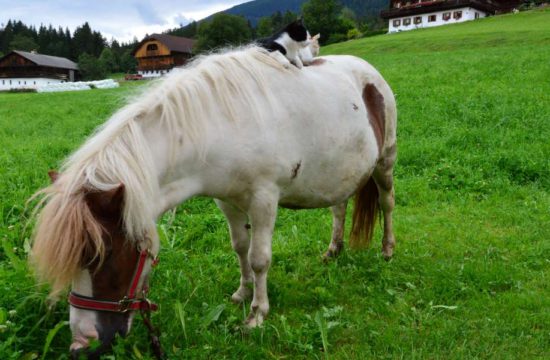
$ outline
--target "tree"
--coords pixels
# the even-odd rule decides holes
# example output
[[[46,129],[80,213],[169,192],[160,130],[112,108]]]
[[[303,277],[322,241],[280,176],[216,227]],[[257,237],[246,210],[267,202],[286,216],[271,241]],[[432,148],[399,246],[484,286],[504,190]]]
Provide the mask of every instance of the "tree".
[[[92,30],[86,21],[82,26],[76,28],[73,37],[73,48],[72,59],[79,59],[80,55],[85,53],[90,54],[94,54],[93,37]]]
[[[198,30],[198,40],[196,46],[196,50],[200,52],[202,51],[211,50],[222,47],[227,46],[243,44],[250,41],[252,33],[247,21],[244,17],[221,13],[217,13],[210,22],[205,21],[200,24]]]
[[[323,44],[330,42],[335,42],[336,39],[346,39],[348,31],[353,27],[348,21],[344,21],[342,17],[340,17],[341,7],[335,0],[310,0],[304,4],[302,9],[305,22],[311,34],[321,33],[322,35],[320,42]]]
[[[24,35],[18,34],[19,35],[15,35],[9,45],[9,50],[33,51],[38,49],[38,45],[34,40],[33,38]]]
[[[293,11],[287,10],[283,16],[283,25],[281,26],[285,26],[297,20],[298,18],[298,14],[291,12]]]
[[[106,70],[98,59],[92,56],[87,53],[84,53],[79,56],[78,60],[78,64],[81,75],[83,80],[95,80],[104,79],[106,76]]]
[[[271,17],[262,17],[258,22],[256,30],[256,36],[259,38],[268,37],[274,33],[273,23]]]
[[[115,57],[114,52],[109,48],[107,47],[103,49],[99,58],[99,61],[107,73],[111,73],[119,71],[119,67]]]
[[[135,58],[132,54],[132,50],[128,49],[122,54],[120,62],[120,71],[127,73],[134,73],[136,69],[137,63],[136,59]]]

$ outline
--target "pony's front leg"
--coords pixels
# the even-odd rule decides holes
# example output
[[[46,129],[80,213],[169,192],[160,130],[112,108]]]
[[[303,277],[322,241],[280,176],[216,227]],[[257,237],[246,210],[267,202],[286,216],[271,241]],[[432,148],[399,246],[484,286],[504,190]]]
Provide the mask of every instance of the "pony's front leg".
[[[344,237],[345,221],[347,205],[347,199],[344,203],[331,207],[333,218],[332,239],[328,249],[324,256],[325,261],[338,256],[344,247],[344,243],[343,239]]]
[[[277,212],[278,200],[278,194],[264,190],[260,192],[255,193],[251,202],[248,213],[251,221],[252,231],[252,238],[248,256],[250,264],[254,273],[254,289],[253,300],[251,306],[251,311],[245,323],[248,327],[256,327],[261,325],[269,310],[269,302],[267,292],[267,274],[270,266],[272,253],[272,236]]]
[[[248,255],[250,243],[248,219],[246,214],[233,206],[220,200],[215,200],[217,205],[224,214],[228,222],[231,238],[232,246],[238,257],[241,275],[239,288],[233,294],[231,298],[233,302],[240,303],[246,300],[252,296],[252,290],[249,286],[253,281],[253,276],[252,269],[248,260]]]

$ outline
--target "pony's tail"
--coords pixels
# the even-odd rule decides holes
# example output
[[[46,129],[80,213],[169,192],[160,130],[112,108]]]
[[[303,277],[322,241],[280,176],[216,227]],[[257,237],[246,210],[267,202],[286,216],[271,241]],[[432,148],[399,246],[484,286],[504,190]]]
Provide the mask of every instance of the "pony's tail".
[[[371,177],[366,184],[359,189],[354,198],[354,208],[350,238],[350,247],[355,248],[362,248],[368,246],[372,237],[379,211],[379,192],[373,178]]]

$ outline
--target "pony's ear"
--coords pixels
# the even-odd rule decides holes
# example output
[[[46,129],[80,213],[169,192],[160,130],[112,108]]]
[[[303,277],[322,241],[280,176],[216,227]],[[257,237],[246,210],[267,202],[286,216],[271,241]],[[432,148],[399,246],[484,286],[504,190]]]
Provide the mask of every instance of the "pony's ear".
[[[296,22],[297,23],[301,25],[303,25],[304,24],[303,17],[301,14],[297,19]]]
[[[314,40],[319,40],[321,36],[320,33],[312,37],[312,41],[313,40],[316,41]]]
[[[58,172],[54,170],[50,170],[49,172],[48,170],[48,175],[50,178],[52,184],[54,184],[57,180],[59,178],[59,174]]]
[[[124,193],[125,187],[123,183],[118,186],[108,191],[97,191],[91,190],[86,193],[86,201],[93,214],[98,217],[110,220],[118,221],[121,215],[124,199]]]

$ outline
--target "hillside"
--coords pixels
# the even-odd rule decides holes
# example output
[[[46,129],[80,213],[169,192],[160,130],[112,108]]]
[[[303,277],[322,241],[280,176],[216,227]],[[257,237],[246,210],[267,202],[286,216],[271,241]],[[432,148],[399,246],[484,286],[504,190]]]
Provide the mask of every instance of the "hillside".
[[[261,17],[268,16],[278,11],[284,12],[288,10],[296,13],[300,13],[302,5],[308,0],[257,0],[238,5],[224,11],[224,12],[235,15],[240,15],[245,17],[255,24]],[[390,0],[340,0],[341,4],[353,10],[359,18],[370,16],[374,16],[378,17],[380,10],[387,8]]]
[[[239,282],[238,263],[233,253],[225,221],[211,199],[193,198],[159,220],[161,262],[150,278],[150,297],[161,306],[151,320],[160,327],[162,344],[168,359],[550,359],[550,301],[549,292],[550,226],[549,222],[550,190],[550,9],[493,17],[461,24],[373,37],[324,47],[322,53],[357,55],[369,61],[384,75],[396,95],[398,110],[398,159],[395,171],[395,197],[394,226],[397,243],[393,260],[385,262],[380,255],[381,228],[377,227],[372,247],[359,252],[346,249],[340,257],[326,264],[320,260],[330,241],[332,216],[328,209],[279,212],[273,239],[273,258],[269,275],[271,312],[262,328],[249,331],[241,326],[248,309],[232,304],[229,299]],[[50,309],[46,289],[37,286],[26,265],[32,226],[26,201],[36,190],[50,183],[46,171],[54,169],[133,94],[145,91],[147,85],[126,82],[118,89],[46,94],[0,94],[0,237],[0,359],[67,359],[70,336],[66,298]],[[141,322],[135,320],[131,335],[115,343],[113,359],[153,359],[147,340],[147,330]],[[297,94],[307,107],[308,94]]]

